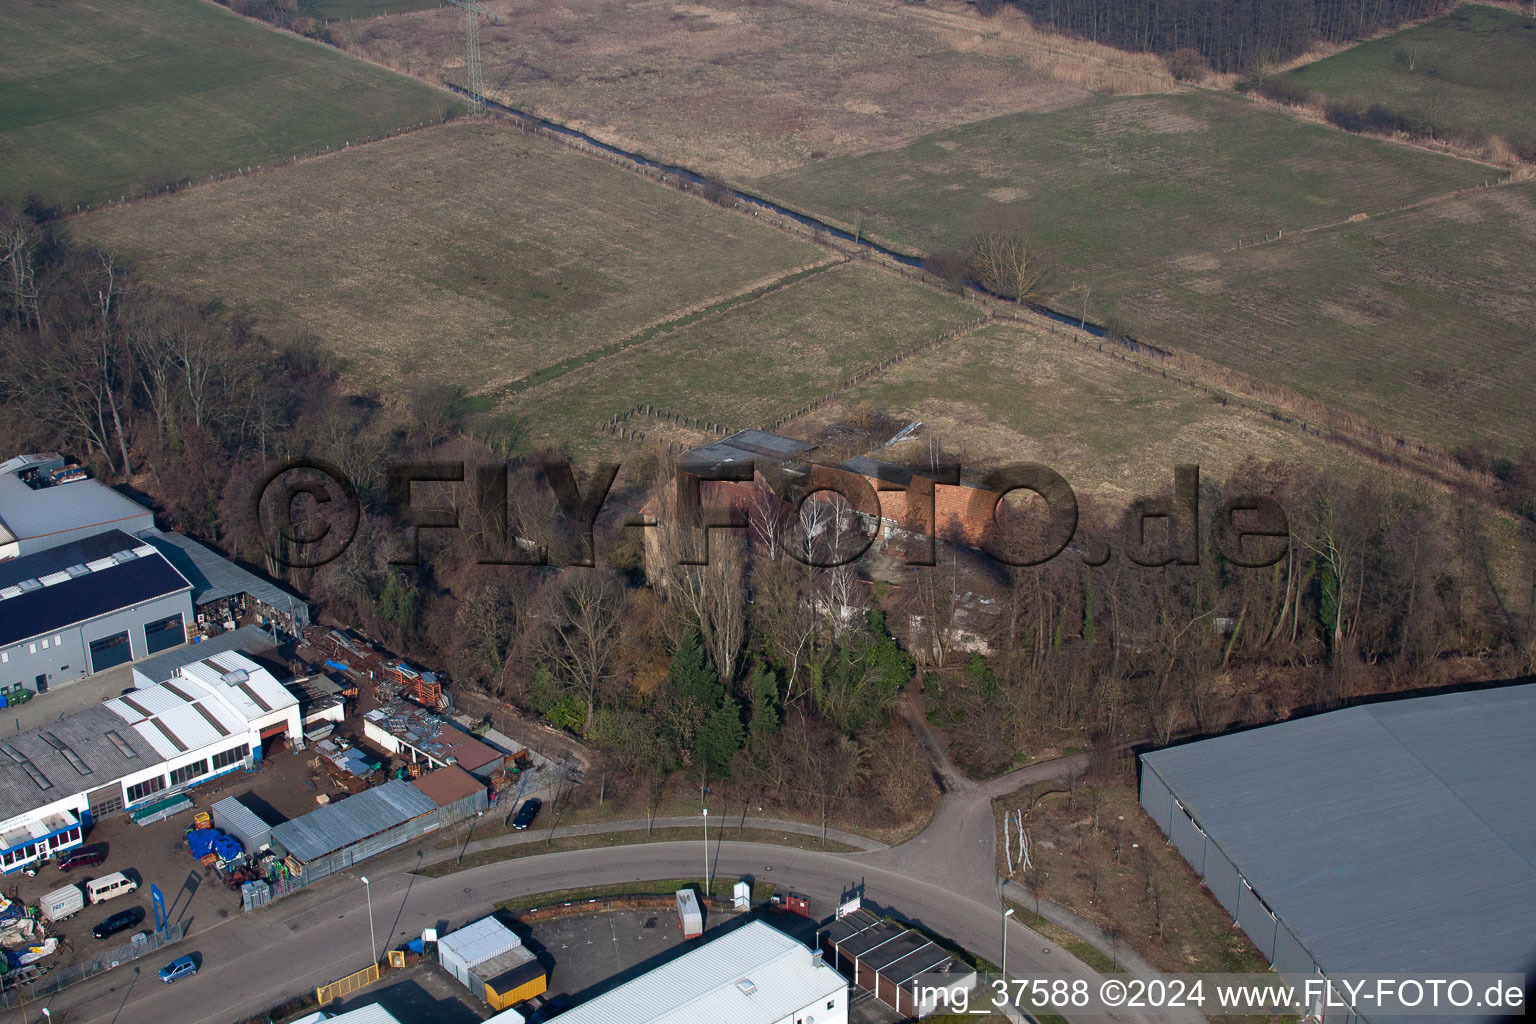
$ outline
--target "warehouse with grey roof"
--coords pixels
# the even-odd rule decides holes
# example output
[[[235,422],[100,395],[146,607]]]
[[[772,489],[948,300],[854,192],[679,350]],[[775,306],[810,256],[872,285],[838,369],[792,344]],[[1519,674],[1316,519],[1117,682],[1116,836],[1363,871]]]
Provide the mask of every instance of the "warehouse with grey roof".
[[[1536,960],[1536,684],[1521,684],[1369,704],[1147,753],[1141,756],[1140,803],[1277,971],[1287,974],[1444,974],[1448,972],[1527,972]]]

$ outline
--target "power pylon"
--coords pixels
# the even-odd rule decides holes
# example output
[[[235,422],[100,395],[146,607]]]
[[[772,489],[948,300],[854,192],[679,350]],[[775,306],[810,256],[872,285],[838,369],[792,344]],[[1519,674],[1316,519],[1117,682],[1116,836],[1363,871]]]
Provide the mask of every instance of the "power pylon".
[[[477,115],[484,112],[484,86],[478,32],[479,19],[483,16],[493,24],[497,22],[496,16],[474,0],[447,0],[447,3],[462,9],[465,27],[466,45],[466,67],[470,114]]]

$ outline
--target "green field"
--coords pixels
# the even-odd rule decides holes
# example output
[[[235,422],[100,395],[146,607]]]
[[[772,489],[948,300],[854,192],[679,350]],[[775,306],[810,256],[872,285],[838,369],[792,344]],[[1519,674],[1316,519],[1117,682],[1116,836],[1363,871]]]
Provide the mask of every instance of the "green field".
[[[450,95],[307,41],[272,31],[200,0],[13,0],[0,6],[0,32],[6,55],[0,70],[0,195],[19,196],[35,191],[48,201],[70,205],[133,195],[169,182],[271,161],[437,119],[457,105]]]
[[[1266,246],[1178,261],[1105,278],[1104,291],[1113,296],[1121,317],[1144,333],[1304,392],[1384,426],[1450,447],[1486,438],[1500,454],[1513,455],[1536,438],[1536,409],[1530,401],[1530,384],[1536,377],[1536,282],[1531,256],[1536,250],[1536,181],[1487,190]]]
[[[312,340],[338,357],[355,383],[388,391],[426,377],[485,394],[577,353],[602,348],[651,323],[668,320],[828,258],[819,247],[564,147],[503,126],[461,122],[368,145],[264,174],[234,179],[156,200],[98,211],[76,222],[78,233],[135,259],[154,278],[183,292],[252,314],[260,329],[282,340]]]
[[[444,5],[442,0],[300,0],[299,13],[303,16],[326,20],[337,20],[372,17],[436,8]]]
[[[673,413],[737,428],[766,426],[888,355],[903,351],[976,317],[976,309],[967,303],[863,264],[844,264],[804,278],[780,290],[656,338],[610,358],[600,360],[515,396],[515,412],[527,421],[530,438],[578,450],[602,443],[595,425],[636,405],[649,404]],[[658,441],[669,428],[652,418],[638,417],[628,424]],[[698,438],[679,428],[678,438],[696,443]]]
[[[761,181],[762,191],[895,242],[921,252],[960,242],[989,223],[1025,221],[1053,252],[1058,268],[1048,292],[1058,308],[1112,323],[1153,344],[1190,351],[1412,436],[1452,444],[1484,436],[1517,448],[1536,432],[1536,419],[1516,382],[1530,380],[1536,304],[1529,273],[1533,218],[1529,185],[1503,186],[1396,214],[1395,208],[1481,184],[1498,173],[1483,165],[1333,130],[1220,94],[1107,98],[1052,114],[1008,117],[940,133],[893,152],[826,162]],[[1252,246],[1280,230],[1284,240]]]
[[[1482,5],[1466,5],[1428,23],[1360,44],[1338,54],[1290,72],[1289,77],[1326,97],[1384,104],[1395,111],[1426,113],[1437,123],[1457,129],[1484,129],[1512,143],[1528,142],[1536,154],[1536,19]]]
[[[854,226],[862,219],[865,233],[922,252],[959,242],[1002,218],[1024,217],[1071,274],[1089,274],[1227,246],[1274,232],[1336,221],[1480,182],[1491,172],[1480,165],[1345,134],[1220,94],[1103,97],[1059,112],[1001,117],[929,135],[909,146],[867,156],[824,161],[755,182],[765,193]]]

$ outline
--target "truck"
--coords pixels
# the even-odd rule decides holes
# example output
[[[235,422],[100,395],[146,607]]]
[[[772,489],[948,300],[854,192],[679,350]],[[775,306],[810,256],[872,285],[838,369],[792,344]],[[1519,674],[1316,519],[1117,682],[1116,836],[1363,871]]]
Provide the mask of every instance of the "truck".
[[[692,889],[676,890],[676,896],[679,926],[685,939],[699,938],[703,931],[703,917],[697,897]]]
[[[50,921],[55,923],[73,916],[85,907],[85,899],[82,891],[77,885],[69,885],[48,893],[40,898],[39,907],[42,915]]]

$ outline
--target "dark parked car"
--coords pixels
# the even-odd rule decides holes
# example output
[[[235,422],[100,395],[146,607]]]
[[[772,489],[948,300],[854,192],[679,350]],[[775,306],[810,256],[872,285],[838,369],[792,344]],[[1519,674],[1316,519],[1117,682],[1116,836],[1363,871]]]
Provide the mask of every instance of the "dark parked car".
[[[67,872],[77,867],[96,866],[101,864],[105,861],[107,852],[105,847],[100,845],[81,846],[64,854],[57,861],[57,865],[60,870]]]
[[[529,798],[518,811],[512,823],[513,828],[519,830],[526,830],[535,819],[542,806],[542,801],[537,798]]]
[[[144,920],[145,912],[142,907],[134,907],[119,912],[112,915],[93,928],[92,933],[96,939],[105,939],[119,932],[137,925]]]

